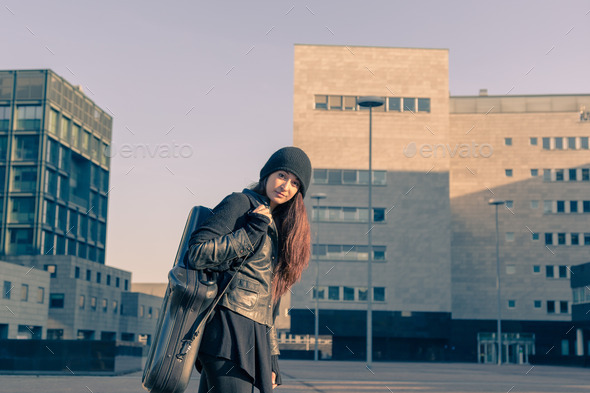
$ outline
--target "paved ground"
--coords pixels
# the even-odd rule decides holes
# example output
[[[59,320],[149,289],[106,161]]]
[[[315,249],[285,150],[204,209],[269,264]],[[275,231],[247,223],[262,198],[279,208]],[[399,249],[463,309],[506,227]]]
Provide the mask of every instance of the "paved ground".
[[[334,362],[292,361],[286,360],[280,362],[284,384],[274,391],[278,393],[324,392],[328,393],[351,392],[366,393],[370,392],[397,393],[411,392],[416,393],[480,392],[491,393],[543,393],[590,392],[590,369],[541,366],[522,366],[510,365],[504,366],[452,363],[448,364],[434,363],[375,363],[370,371],[362,362]],[[141,386],[141,372],[118,377],[68,376],[0,376],[0,393],[67,393],[71,392],[92,393],[136,393],[145,392]],[[199,374],[195,373],[186,392],[197,392]]]

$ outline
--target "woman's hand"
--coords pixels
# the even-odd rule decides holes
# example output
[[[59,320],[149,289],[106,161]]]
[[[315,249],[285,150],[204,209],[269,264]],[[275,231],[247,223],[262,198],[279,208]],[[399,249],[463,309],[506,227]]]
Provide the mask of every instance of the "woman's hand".
[[[268,207],[264,205],[259,205],[255,210],[254,208],[253,213],[256,213],[261,214],[269,218],[270,219],[270,223],[272,223],[272,216]]]
[[[276,376],[275,372],[272,372],[272,387],[273,389],[277,387],[278,386],[275,382],[276,380]]]

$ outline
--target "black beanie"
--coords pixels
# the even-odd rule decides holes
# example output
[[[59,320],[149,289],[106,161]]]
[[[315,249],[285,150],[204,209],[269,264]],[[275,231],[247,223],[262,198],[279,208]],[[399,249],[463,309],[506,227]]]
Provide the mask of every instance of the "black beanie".
[[[299,179],[301,185],[299,190],[303,198],[310,182],[312,168],[310,160],[304,151],[296,147],[284,147],[275,152],[269,159],[260,171],[260,180],[278,170],[284,170],[293,174]]]

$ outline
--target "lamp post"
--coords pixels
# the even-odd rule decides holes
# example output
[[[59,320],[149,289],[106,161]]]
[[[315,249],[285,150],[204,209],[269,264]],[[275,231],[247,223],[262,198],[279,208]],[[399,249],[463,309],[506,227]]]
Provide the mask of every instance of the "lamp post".
[[[314,361],[319,361],[318,356],[319,350],[318,346],[319,336],[319,273],[320,269],[319,262],[319,253],[317,248],[319,247],[319,236],[320,222],[319,224],[320,212],[319,208],[320,206],[320,200],[326,198],[326,194],[322,193],[317,193],[310,196],[317,201],[316,206],[317,213],[316,218],[317,223],[316,234],[316,272],[315,295],[315,342],[314,357]]]
[[[372,204],[372,108],[384,105],[384,100],[382,97],[370,96],[365,97],[358,97],[357,104],[361,107],[369,107],[369,169],[368,192],[368,252],[367,271],[368,275],[367,302],[367,341],[366,345],[367,359],[367,366],[372,366],[372,299],[373,295],[372,290],[372,268],[371,264],[372,260],[372,217],[373,213]]]
[[[495,206],[495,215],[496,237],[496,272],[497,300],[498,313],[497,320],[497,329],[498,361],[498,365],[502,365],[502,348],[501,325],[501,289],[500,272],[499,249],[499,241],[498,218],[498,206],[506,204],[504,200],[498,200],[490,199],[488,203],[491,205]]]

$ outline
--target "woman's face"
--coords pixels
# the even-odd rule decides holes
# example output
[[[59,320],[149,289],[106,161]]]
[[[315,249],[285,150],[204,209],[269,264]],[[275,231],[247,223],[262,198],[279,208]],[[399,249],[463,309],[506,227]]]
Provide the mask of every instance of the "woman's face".
[[[274,172],[268,177],[266,185],[266,194],[270,200],[270,207],[273,208],[278,205],[287,202],[293,198],[299,189],[300,183],[296,176],[284,170],[280,170],[275,172]]]

